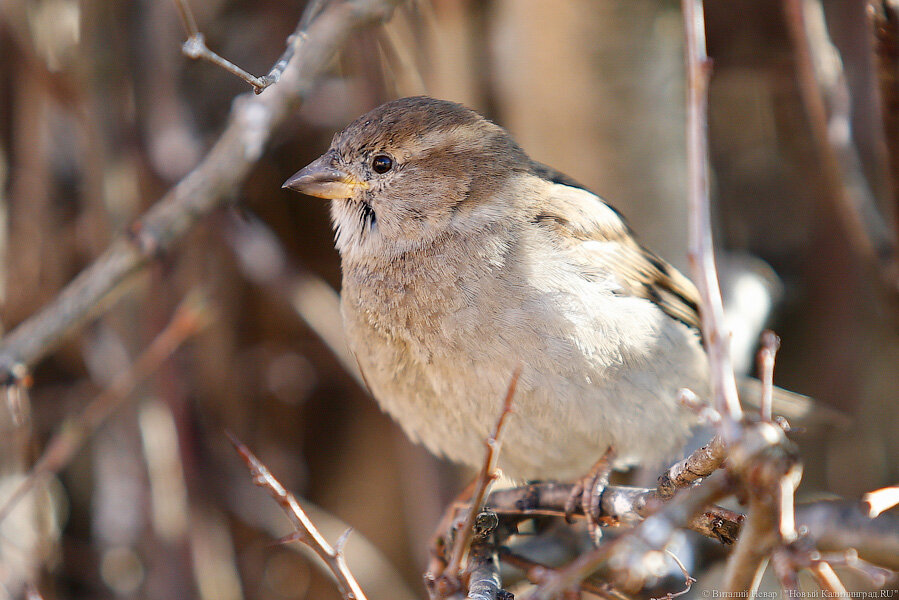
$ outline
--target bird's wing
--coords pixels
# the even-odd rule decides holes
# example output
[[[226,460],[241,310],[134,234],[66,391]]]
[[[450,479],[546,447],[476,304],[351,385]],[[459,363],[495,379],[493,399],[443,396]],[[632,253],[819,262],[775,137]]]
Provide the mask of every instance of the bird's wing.
[[[566,247],[588,267],[613,277],[620,286],[620,293],[649,300],[671,317],[680,321],[699,332],[700,324],[698,292],[692,282],[672,266],[639,244],[619,213],[601,199],[564,175],[537,163],[533,172],[553,185],[548,203],[541,205],[532,220],[553,233],[555,242]]]

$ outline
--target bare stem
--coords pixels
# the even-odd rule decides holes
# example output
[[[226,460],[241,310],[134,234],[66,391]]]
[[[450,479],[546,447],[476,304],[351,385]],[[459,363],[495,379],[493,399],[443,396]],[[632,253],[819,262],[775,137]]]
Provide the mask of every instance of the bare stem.
[[[476,480],[477,482],[465,520],[455,541],[451,558],[444,572],[450,577],[458,577],[461,572],[461,566],[464,555],[468,548],[474,530],[475,518],[483,505],[487,490],[490,484],[496,477],[496,465],[501,445],[501,436],[503,428],[508,416],[512,411],[512,403],[522,367],[518,367],[513,374],[507,390],[500,414],[496,422],[493,432],[486,442],[486,448],[483,466]]]
[[[730,444],[737,438],[742,415],[729,348],[729,336],[724,327],[724,312],[715,263],[711,229],[707,151],[707,94],[712,64],[705,51],[705,25],[701,0],[682,0],[686,36],[687,96],[687,150],[689,193],[689,258],[693,268],[694,279],[701,297],[702,328],[705,346],[709,356],[710,378],[715,407],[721,416],[724,441]]]
[[[771,422],[773,417],[773,377],[775,358],[780,346],[780,338],[771,331],[767,330],[761,335],[761,347],[758,354],[758,358],[760,373],[760,377],[762,384],[762,395],[760,405],[760,411],[761,417],[764,421]]]
[[[364,593],[346,563],[342,550],[350,530],[343,534],[333,548],[321,534],[301,506],[294,495],[287,491],[258,458],[230,432],[226,432],[230,440],[250,470],[255,484],[267,490],[284,511],[295,527],[295,533],[284,541],[300,541],[306,545],[321,558],[335,578],[344,600],[366,600]]]

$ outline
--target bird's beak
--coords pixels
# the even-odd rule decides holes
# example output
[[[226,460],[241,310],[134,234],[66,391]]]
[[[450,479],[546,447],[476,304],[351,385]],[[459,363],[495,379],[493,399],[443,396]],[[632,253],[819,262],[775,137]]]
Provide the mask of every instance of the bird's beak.
[[[355,178],[348,173],[336,166],[337,162],[333,153],[328,152],[308,165],[288,179],[282,187],[313,196],[326,199],[345,199],[353,197],[358,189],[366,189],[368,184]]]

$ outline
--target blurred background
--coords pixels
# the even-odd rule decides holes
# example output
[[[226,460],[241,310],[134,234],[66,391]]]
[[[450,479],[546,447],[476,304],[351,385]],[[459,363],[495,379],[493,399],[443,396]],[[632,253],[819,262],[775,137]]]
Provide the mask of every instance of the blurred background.
[[[311,515],[331,541],[351,525],[348,560],[371,598],[422,598],[427,542],[446,504],[471,477],[410,444],[348,372],[334,305],[341,278],[325,203],[280,190],[283,181],[326,149],[332,135],[356,116],[391,98],[422,93],[465,103],[507,128],[532,157],[571,175],[617,206],[647,245],[687,272],[683,40],[679,2],[663,0],[418,0],[402,4],[388,24],[356,34],[312,95],[280,131],[228,208],[206,219],[144,273],[115,306],[36,366],[29,391],[0,405],[0,498],[19,481],[66,418],[77,414],[148,346],[188,292],[201,286],[214,306],[215,320],[152,375],[47,486],[40,487],[0,527],[0,597],[17,597],[30,579],[45,598],[339,598],[334,586],[295,548],[271,543],[288,530],[280,508],[253,483],[222,432],[228,428],[256,452],[285,485],[309,502]],[[834,180],[803,101],[801,72],[781,1],[770,0],[707,1],[708,51],[714,61],[709,114],[714,217],[728,303],[741,311],[733,321],[738,365],[751,372],[758,332],[764,321],[783,338],[774,380],[850,417],[844,426],[812,427],[798,437],[806,464],[800,499],[832,495],[850,498],[899,480],[899,341],[895,297],[885,292],[879,267],[853,241],[852,229],[835,202]],[[7,332],[51,299],[122,231],[196,165],[222,128],[232,101],[249,86],[219,68],[180,55],[185,34],[174,3],[156,1],[6,0],[0,7],[0,321]],[[805,1],[808,18],[834,45],[827,56],[845,118],[841,123],[858,158],[856,171],[886,226],[894,222],[896,204],[879,93],[874,36],[866,1]],[[305,6],[283,0],[189,0],[210,47],[253,73],[264,74],[282,51]]]

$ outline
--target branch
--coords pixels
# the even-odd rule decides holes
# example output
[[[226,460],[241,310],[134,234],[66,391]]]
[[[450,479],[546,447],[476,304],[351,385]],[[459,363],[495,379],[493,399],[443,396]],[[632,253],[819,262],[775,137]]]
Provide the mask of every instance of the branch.
[[[250,470],[255,484],[266,489],[269,493],[282,508],[297,530],[282,541],[299,541],[305,544],[321,558],[335,578],[344,600],[366,600],[366,596],[346,564],[342,550],[351,529],[346,530],[333,548],[320,533],[294,496],[278,481],[258,458],[230,432],[226,432],[231,442]]]
[[[826,185],[827,198],[839,215],[848,235],[853,249],[865,260],[878,266],[882,281],[893,294],[899,292],[899,271],[897,265],[895,232],[891,231],[879,210],[876,199],[863,173],[860,159],[851,138],[850,94],[843,72],[838,52],[828,37],[823,15],[819,13],[813,24],[812,16],[806,13],[802,0],[784,0],[785,17],[794,49],[798,82],[821,165],[822,176]]]
[[[729,336],[724,327],[724,312],[716,269],[711,231],[706,133],[707,129],[707,93],[712,64],[705,51],[705,27],[701,0],[682,0],[686,37],[686,60],[688,84],[687,107],[687,148],[689,196],[689,258],[700,297],[703,339],[709,357],[710,379],[715,408],[722,418],[722,434],[725,442],[732,443],[737,437],[742,414],[729,349]]]
[[[674,465],[661,475],[658,480],[657,495],[664,500],[672,497],[678,489],[690,486],[697,481],[709,476],[720,467],[726,456],[726,447],[720,434],[714,437],[711,442],[693,452],[690,456]]]
[[[287,67],[279,85],[263,96],[242,95],[235,99],[225,130],[202,162],[173,188],[124,234],[117,239],[49,304],[13,330],[0,343],[0,382],[14,382],[79,326],[103,312],[124,290],[125,284],[151,261],[170,249],[199,220],[215,210],[233,201],[234,194],[264,150],[272,134],[283,124],[299,101],[309,94],[317,77],[324,72],[349,36],[356,30],[388,19],[399,0],[352,0],[330,3],[307,27],[307,38],[301,51]]]
[[[496,547],[492,540],[492,536],[487,536],[472,543],[469,551],[468,566],[469,578],[467,599],[472,600],[497,600],[501,587],[501,582]]]
[[[488,508],[503,517],[566,516],[566,503],[576,484],[561,484],[548,482],[532,484],[525,487],[499,490],[490,494],[485,503]],[[636,524],[651,513],[651,506],[659,499],[655,489],[610,485],[603,492],[600,505],[600,518],[624,524]],[[696,532],[725,544],[734,544],[738,538],[744,516],[728,509],[710,504],[693,516],[685,525]],[[582,506],[577,506],[571,516],[584,517]]]
[[[539,600],[555,598],[569,590],[577,590],[581,582],[615,555],[618,568],[626,570],[632,563],[628,553],[656,550],[663,551],[671,532],[683,523],[691,521],[693,516],[715,499],[724,493],[725,487],[721,482],[712,480],[707,485],[691,489],[688,493],[680,494],[667,504],[656,498],[648,509],[652,514],[634,528],[580,556],[571,563],[549,575],[526,596],[527,600]]]
[[[893,213],[893,231],[899,233],[899,0],[869,0],[868,4],[870,17],[875,35],[875,54],[877,62],[880,93],[880,101],[885,133],[884,137],[888,155],[890,180],[892,191]]]
[[[864,503],[841,501],[823,501],[810,504],[797,506],[796,513],[797,527],[804,531],[820,551],[842,551],[848,548],[854,549],[862,560],[899,572],[899,515],[895,512],[885,512],[874,518],[869,517],[869,505]]]
[[[68,464],[83,444],[132,393],[135,388],[157,369],[190,337],[194,335],[207,325],[210,319],[210,313],[203,300],[197,294],[191,294],[179,306],[170,322],[133,364],[130,369],[118,376],[111,385],[89,403],[78,416],[66,422],[54,436],[29,474],[0,507],[0,523],[6,518],[18,502],[41,480],[47,476],[58,472]]]
[[[512,403],[522,368],[518,367],[513,374],[498,418],[491,436],[486,441],[486,450],[483,466],[476,480],[476,487],[463,524],[455,541],[451,558],[444,572],[450,577],[457,577],[460,571],[462,561],[474,531],[475,520],[483,504],[488,486],[497,478],[496,465],[501,445],[501,434],[508,415],[512,412]]]
[[[206,45],[204,36],[199,30],[187,0],[176,0],[177,7],[188,36],[182,47],[183,54],[193,59],[202,59],[217,65],[253,86],[255,94],[259,94],[268,87],[279,81],[290,60],[307,37],[305,26],[307,19],[302,19],[293,34],[288,37],[286,50],[271,69],[268,74],[262,77],[256,77],[209,49]]]

